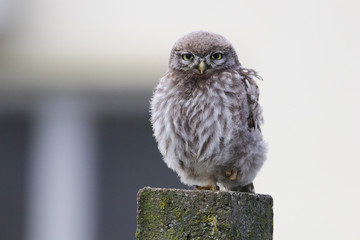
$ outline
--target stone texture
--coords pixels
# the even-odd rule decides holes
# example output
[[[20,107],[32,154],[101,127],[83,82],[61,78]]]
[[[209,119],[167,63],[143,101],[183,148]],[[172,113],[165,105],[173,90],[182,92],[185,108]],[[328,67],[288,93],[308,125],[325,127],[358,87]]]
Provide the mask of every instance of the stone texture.
[[[199,191],[172,189],[146,188],[141,189],[138,193],[138,224],[136,234],[136,240],[181,240],[204,239],[251,240],[267,240],[272,239],[273,227],[273,201],[271,196],[267,195],[236,192],[220,191]]]

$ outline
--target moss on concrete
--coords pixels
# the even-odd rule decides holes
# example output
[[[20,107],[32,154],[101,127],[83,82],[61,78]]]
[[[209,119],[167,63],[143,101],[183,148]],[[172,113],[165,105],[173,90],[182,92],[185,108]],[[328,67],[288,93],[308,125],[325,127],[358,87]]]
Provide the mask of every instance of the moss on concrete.
[[[142,188],[138,194],[138,225],[136,235],[136,240],[179,240],[183,239],[187,240],[206,239],[233,239],[250,240],[272,239],[273,225],[273,212],[272,208],[273,202],[271,196],[267,195],[219,191],[214,192],[210,191],[197,191],[170,189]]]

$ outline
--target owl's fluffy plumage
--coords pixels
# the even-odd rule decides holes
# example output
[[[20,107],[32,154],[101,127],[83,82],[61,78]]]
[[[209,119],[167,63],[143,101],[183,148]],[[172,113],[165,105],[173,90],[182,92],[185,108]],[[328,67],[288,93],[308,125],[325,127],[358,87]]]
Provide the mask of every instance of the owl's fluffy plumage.
[[[183,183],[189,185],[205,186],[218,185],[220,189],[235,190],[252,183],[257,173],[265,160],[266,147],[259,127],[262,122],[261,108],[258,103],[259,91],[254,79],[258,77],[255,71],[243,68],[240,64],[235,51],[230,42],[220,35],[202,31],[197,31],[184,36],[175,43],[170,55],[168,72],[160,81],[155,90],[151,103],[151,120],[155,138],[164,160],[168,167],[176,171]]]

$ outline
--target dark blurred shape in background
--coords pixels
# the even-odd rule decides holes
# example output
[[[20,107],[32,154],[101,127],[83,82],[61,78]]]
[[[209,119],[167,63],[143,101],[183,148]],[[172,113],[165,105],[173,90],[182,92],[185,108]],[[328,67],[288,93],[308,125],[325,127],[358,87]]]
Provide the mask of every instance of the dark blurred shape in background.
[[[151,92],[93,94],[60,92],[43,95],[39,93],[26,94],[2,93],[0,99],[0,149],[1,211],[0,220],[2,239],[76,239],[133,239],[136,227],[136,194],[138,189],[145,186],[185,188],[179,182],[175,174],[164,165],[153,140],[147,107]]]
[[[133,239],[136,227],[136,192],[144,186],[163,187],[182,187],[174,173],[168,169],[162,161],[152,136],[148,108],[153,86],[166,69],[166,55],[157,61],[146,61],[146,53],[140,54],[129,39],[122,39],[130,33],[120,19],[110,20],[125,7],[123,3],[102,3],[98,1],[44,1],[0,0],[0,238],[15,240],[62,240]],[[101,13],[101,19],[93,16]]]

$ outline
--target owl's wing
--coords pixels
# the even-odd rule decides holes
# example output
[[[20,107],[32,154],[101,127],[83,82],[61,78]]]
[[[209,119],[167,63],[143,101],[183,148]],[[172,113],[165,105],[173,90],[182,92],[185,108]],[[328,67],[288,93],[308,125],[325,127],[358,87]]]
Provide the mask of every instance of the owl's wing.
[[[245,87],[246,85],[247,98],[249,109],[248,126],[250,130],[257,130],[261,131],[260,126],[263,122],[261,105],[260,107],[259,102],[259,89],[254,79],[258,79],[262,80],[262,79],[258,74],[257,72],[251,69],[241,68],[239,73],[243,76],[242,80],[243,80]]]

